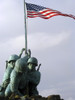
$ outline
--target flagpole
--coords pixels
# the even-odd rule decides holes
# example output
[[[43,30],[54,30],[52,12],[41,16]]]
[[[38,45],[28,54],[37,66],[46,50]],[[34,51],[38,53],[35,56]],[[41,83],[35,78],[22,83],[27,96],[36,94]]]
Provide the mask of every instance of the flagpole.
[[[25,54],[27,54],[27,13],[25,0],[24,1],[24,21],[25,33]]]

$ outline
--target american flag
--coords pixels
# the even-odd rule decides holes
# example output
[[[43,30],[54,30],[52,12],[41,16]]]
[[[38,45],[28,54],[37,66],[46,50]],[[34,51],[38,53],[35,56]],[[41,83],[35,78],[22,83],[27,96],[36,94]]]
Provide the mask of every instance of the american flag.
[[[31,18],[40,17],[44,19],[48,19],[54,16],[58,16],[59,15],[67,17],[71,17],[71,18],[75,19],[75,16],[71,14],[65,14],[59,11],[48,8],[41,6],[29,3],[26,3],[27,13],[27,17]]]

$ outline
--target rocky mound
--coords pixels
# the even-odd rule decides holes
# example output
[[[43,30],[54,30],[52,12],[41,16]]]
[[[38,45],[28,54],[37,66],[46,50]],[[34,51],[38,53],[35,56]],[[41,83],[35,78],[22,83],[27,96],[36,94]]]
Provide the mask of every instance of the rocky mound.
[[[65,99],[61,99],[60,95],[51,95],[47,97],[43,97],[39,95],[40,96],[34,96],[30,97],[26,96],[21,97],[17,96],[13,97],[15,96],[12,96],[8,98],[0,97],[0,100],[63,100]]]

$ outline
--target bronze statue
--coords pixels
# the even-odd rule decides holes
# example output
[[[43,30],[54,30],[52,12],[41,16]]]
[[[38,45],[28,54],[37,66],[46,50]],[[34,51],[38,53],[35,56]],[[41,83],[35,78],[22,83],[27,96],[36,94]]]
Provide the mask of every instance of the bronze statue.
[[[5,71],[3,80],[2,84],[0,88],[0,97],[4,96],[7,97],[11,96],[12,94],[20,96],[28,95],[30,96],[34,96],[39,95],[37,88],[38,83],[39,85],[41,75],[39,71],[39,66],[36,70],[36,68],[38,65],[38,61],[35,57],[31,57],[31,50],[29,49],[26,55],[22,58],[21,57],[22,54],[25,49],[23,48],[21,51],[20,55],[19,56],[17,55],[13,55],[9,57],[9,59],[6,64],[6,71]]]

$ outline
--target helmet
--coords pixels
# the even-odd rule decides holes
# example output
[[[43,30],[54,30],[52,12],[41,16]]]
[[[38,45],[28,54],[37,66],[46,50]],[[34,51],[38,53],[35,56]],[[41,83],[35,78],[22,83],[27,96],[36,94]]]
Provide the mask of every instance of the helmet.
[[[21,59],[26,62],[27,62],[29,58],[28,56],[25,56]]]
[[[14,67],[15,71],[20,72],[21,72],[21,73],[26,71],[26,64],[27,66],[26,62],[23,61],[22,58],[21,58],[17,60],[15,64],[15,69]]]
[[[13,61],[17,61],[15,60],[19,59],[19,56],[15,54],[14,54],[10,56],[8,60],[8,62]]]
[[[37,66],[38,65],[38,61],[35,57],[31,57],[31,59],[30,57],[27,63],[27,64],[31,63],[36,65]]]

